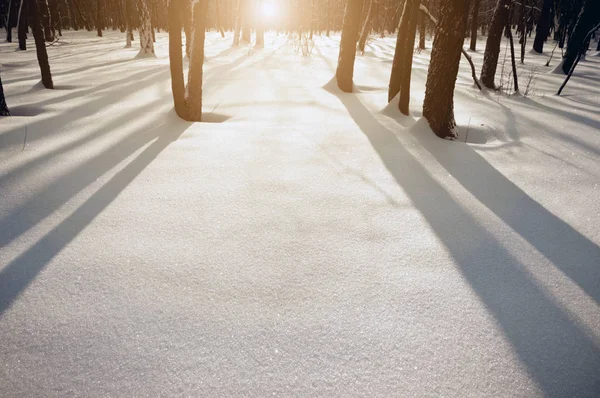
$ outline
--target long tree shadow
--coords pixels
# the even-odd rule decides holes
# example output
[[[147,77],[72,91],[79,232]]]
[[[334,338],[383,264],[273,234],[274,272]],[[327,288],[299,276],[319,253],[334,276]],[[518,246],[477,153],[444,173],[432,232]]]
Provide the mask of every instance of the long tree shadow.
[[[598,396],[600,389],[600,350],[596,342],[590,338],[586,328],[574,321],[546,291],[540,287],[515,256],[506,248],[441,186],[429,173],[425,167],[400,143],[397,137],[377,120],[365,106],[352,94],[336,94],[378,154],[384,165],[424,217],[451,255],[461,273],[493,317],[529,374],[546,396],[553,397],[578,396]],[[543,221],[550,216],[531,203],[526,203]],[[596,249],[584,241],[576,244],[583,250],[592,250],[594,254]],[[476,193],[485,201],[488,197],[481,192],[485,188],[475,188]],[[513,189],[510,184],[500,181],[494,182],[502,184],[500,189]],[[565,229],[559,221],[549,219],[552,225]],[[571,232],[570,238],[582,240],[581,237]],[[468,169],[479,170],[476,163]],[[511,197],[519,195],[513,190]],[[462,163],[469,161],[459,158]],[[448,144],[440,140],[440,145]],[[495,208],[503,214],[503,209]]]
[[[165,133],[159,132],[162,126],[150,131],[142,131],[149,139],[138,138],[132,143],[132,147],[138,148],[153,138],[157,138],[146,148],[71,214],[28,249],[7,265],[0,272],[0,317],[9,308],[14,301],[27,287],[53,258],[67,245],[131,183],[169,144],[177,139],[188,127],[191,123],[179,120],[172,111],[168,117],[169,132]],[[94,165],[89,164],[82,169],[87,173],[94,174]],[[110,158],[113,151],[108,151],[104,157]]]
[[[505,223],[533,246],[598,303],[600,303],[600,248],[596,244],[546,209],[488,163],[485,159],[469,146],[458,144],[447,150],[442,146],[450,144],[434,140],[418,137],[419,141],[454,178],[484,205],[498,216]]]

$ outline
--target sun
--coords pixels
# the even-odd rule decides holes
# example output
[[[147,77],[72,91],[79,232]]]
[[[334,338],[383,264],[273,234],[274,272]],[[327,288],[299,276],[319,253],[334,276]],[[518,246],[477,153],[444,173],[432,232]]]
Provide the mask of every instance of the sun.
[[[277,16],[278,12],[277,6],[271,1],[263,1],[261,5],[260,6],[260,15],[265,18],[272,19],[273,19]]]

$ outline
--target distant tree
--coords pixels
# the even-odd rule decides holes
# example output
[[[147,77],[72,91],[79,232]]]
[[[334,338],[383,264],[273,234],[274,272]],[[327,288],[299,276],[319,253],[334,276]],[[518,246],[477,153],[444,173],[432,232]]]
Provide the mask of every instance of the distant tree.
[[[423,50],[424,49],[426,48],[425,44],[427,28],[428,23],[428,19],[425,14],[426,13],[421,12],[419,17],[419,49]],[[423,0],[422,4],[427,8],[429,4],[429,0]]]
[[[11,13],[12,5],[12,0],[9,0],[7,9],[6,13],[5,26],[7,34],[6,35],[6,42],[12,42],[12,22],[11,17],[12,11]]]
[[[367,39],[371,30],[372,25],[372,21],[374,17],[376,10],[374,10],[374,6],[375,0],[367,0],[369,1],[368,5],[367,12],[360,34],[358,44],[358,50],[362,53],[364,53]]]
[[[588,33],[591,31],[595,24],[600,21],[600,0],[585,0],[583,7],[580,12],[575,26],[572,33],[569,38],[565,55],[562,65],[562,69],[565,74],[568,74],[575,61],[581,53],[585,53],[589,45]]]
[[[29,0],[29,23],[30,21],[35,43],[38,62],[40,67],[42,83],[46,89],[53,89],[53,84],[52,79],[45,42],[44,34],[42,30],[42,22],[39,17],[39,9],[46,5],[46,11],[47,9],[47,5],[46,0]]]
[[[143,56],[154,56],[154,48],[152,36],[152,27],[151,22],[150,11],[148,5],[148,0],[137,0],[138,10],[139,15],[140,19],[139,34],[140,40],[140,51],[138,55]]]
[[[97,36],[102,37],[103,35],[102,30],[104,26],[104,1],[102,0],[96,0],[96,15],[97,13],[96,21]]]
[[[469,7],[468,1],[454,0],[441,0],[439,6],[439,18],[431,53],[431,58],[427,77],[425,95],[423,106],[423,115],[427,120],[431,128],[436,135],[443,138],[456,138],[455,126],[456,127],[453,110],[453,95],[460,62],[461,52],[464,39]]]
[[[22,0],[20,2],[17,27],[18,31],[19,50],[26,51],[26,41],[28,29],[28,21],[27,17],[28,11],[27,12],[28,6],[28,1]]]
[[[134,40],[133,29],[133,7],[132,0],[124,0],[125,4],[125,12],[126,34],[126,43],[125,48],[131,48],[132,42]]]
[[[238,46],[240,41],[240,35],[242,23],[242,14],[243,0],[237,0],[237,7],[235,23],[232,46]]]
[[[10,113],[6,102],[2,84],[1,75],[0,78],[0,116],[10,116]]]
[[[471,17],[471,26],[470,49],[472,51],[476,51],[476,47],[478,28],[478,16],[479,12],[480,0],[474,0],[472,12]]]
[[[45,41],[51,42],[54,41],[54,35],[51,21],[51,17],[47,0],[37,0],[38,8],[38,14],[41,18],[43,25]]]
[[[192,29],[193,39],[187,36],[186,40],[192,39],[187,88],[184,82],[181,33],[182,29],[182,16],[180,11],[181,1],[177,0],[171,0],[168,9],[169,33],[169,47],[170,69],[175,110],[178,116],[187,121],[202,121],[202,94],[206,17],[208,6],[208,0],[199,0],[194,3],[192,10]]]
[[[340,48],[336,73],[336,80],[339,88],[343,91],[349,93],[353,91],[353,79],[354,65],[356,53],[356,47],[360,23],[363,0],[347,0],[344,16],[340,44]]]
[[[547,39],[550,30],[551,22],[551,10],[553,6],[553,0],[543,0],[543,4],[536,27],[536,33],[533,46],[534,51],[538,53],[542,53],[544,44]]]
[[[509,8],[511,0],[498,0],[494,11],[487,39],[481,75],[481,83],[488,88],[495,89],[494,79],[498,63],[502,34],[506,25],[509,15]]]

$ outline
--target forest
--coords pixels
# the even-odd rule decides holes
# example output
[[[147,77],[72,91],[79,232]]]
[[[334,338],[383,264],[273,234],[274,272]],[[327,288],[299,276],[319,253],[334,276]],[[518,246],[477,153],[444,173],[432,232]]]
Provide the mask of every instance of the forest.
[[[353,396],[599,397],[600,385],[600,0],[0,0],[0,396]]]

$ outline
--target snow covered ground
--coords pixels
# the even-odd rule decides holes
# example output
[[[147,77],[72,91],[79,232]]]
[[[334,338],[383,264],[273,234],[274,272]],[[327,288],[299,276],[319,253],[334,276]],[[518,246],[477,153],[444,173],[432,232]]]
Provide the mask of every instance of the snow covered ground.
[[[0,119],[0,391],[2,396],[321,396],[600,397],[600,58],[591,54],[581,62],[561,98],[554,95],[564,76],[551,73],[561,56],[545,67],[547,55],[528,55],[520,68],[522,92],[532,67],[536,67],[533,92],[526,97],[482,93],[472,86],[468,65],[462,62],[454,100],[461,140],[453,142],[436,139],[420,117],[429,51],[415,54],[410,118],[385,108],[395,38],[371,39],[364,56],[357,56],[355,75],[358,94],[342,94],[325,86],[335,71],[339,38],[317,37],[311,57],[302,57],[286,37],[267,34],[265,49],[230,48],[231,38],[207,34],[204,95],[208,124],[179,121],[172,111],[166,34],[157,34],[157,59],[136,59],[137,48],[123,49],[123,34],[108,32],[104,39],[87,32],[70,32],[48,49],[56,90],[41,89],[35,51],[16,52],[16,44],[0,43],[1,72],[8,103],[15,117]],[[481,65],[481,51],[472,54],[477,65]]]

